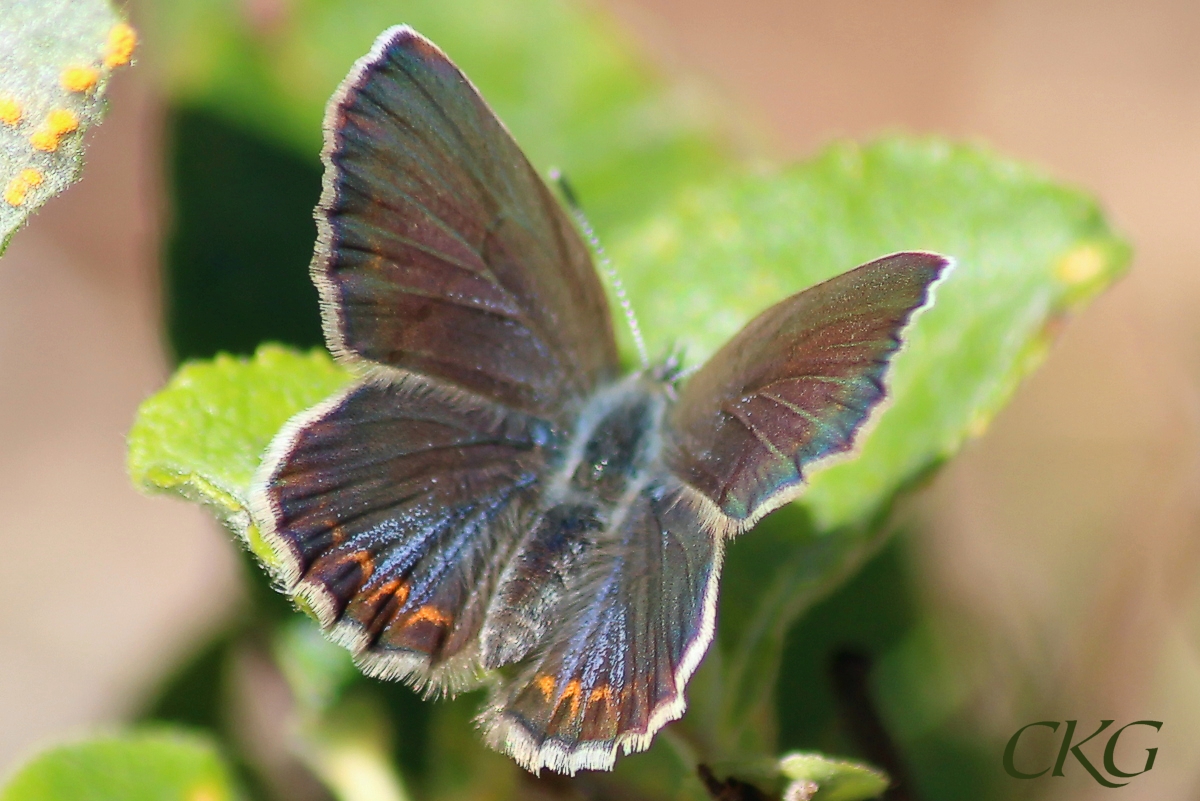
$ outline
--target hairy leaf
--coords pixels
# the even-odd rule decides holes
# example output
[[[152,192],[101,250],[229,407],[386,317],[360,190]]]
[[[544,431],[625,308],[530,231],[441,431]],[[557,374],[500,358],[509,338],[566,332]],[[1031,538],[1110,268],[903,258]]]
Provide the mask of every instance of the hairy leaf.
[[[0,17],[0,255],[15,231],[44,203],[76,181],[83,166],[83,133],[100,120],[105,110],[104,96],[113,69],[129,64],[137,37],[106,0],[24,0],[5,4]]]

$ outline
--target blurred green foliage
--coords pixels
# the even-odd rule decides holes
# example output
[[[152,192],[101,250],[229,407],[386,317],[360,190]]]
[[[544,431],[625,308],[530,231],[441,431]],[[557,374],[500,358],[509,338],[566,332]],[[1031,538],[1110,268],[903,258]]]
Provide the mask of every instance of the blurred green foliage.
[[[708,798],[694,765],[703,762],[777,792],[794,780],[825,781],[823,799],[877,791],[868,770],[813,756],[779,764],[780,751],[798,749],[860,754],[840,722],[828,682],[829,655],[848,643],[884,657],[906,648],[915,670],[883,671],[874,688],[893,717],[911,713],[929,725],[895,727],[925,801],[988,797],[991,775],[978,759],[984,744],[951,731],[943,717],[921,711],[920,668],[935,669],[900,548],[884,546],[891,507],[987,424],[1046,350],[1060,319],[1109,284],[1125,267],[1129,254],[1088,197],[982,149],[935,140],[887,139],[868,145],[836,144],[803,165],[748,171],[732,154],[731,114],[656,76],[605,18],[568,0],[403,0],[396,3],[301,0],[275,6],[220,0],[177,0],[148,7],[150,49],[170,95],[168,170],[174,212],[164,256],[168,339],[180,358],[217,358],[186,363],[166,388],[143,405],[129,439],[129,468],[135,484],[206,503],[269,565],[274,557],[250,527],[244,496],[263,449],[284,421],[350,380],[320,349],[317,304],[307,274],[319,177],[320,122],[325,99],[382,28],[405,21],[436,41],[471,76],[539,167],[559,166],[569,175],[616,261],[654,354],[683,343],[690,361],[700,361],[759,310],[793,292],[879,255],[908,248],[940,250],[959,260],[892,371],[893,402],[856,458],[818,474],[803,500],[771,516],[728,550],[716,643],[689,687],[690,713],[659,736],[649,752],[620,759],[613,774],[533,778],[482,745],[470,724],[480,695],[424,702],[402,685],[365,679],[308,619],[280,611],[256,567],[254,598],[234,624],[160,685],[144,716],[203,728],[222,742],[251,797],[278,797],[277,778],[242,730],[250,700],[236,692],[249,661],[290,696],[288,748],[297,770],[338,798]]]
[[[0,801],[234,801],[241,797],[212,742],[201,736],[163,729],[132,732],[124,735],[103,737],[51,749],[36,757],[19,770],[0,791]]]
[[[220,351],[247,354],[265,338],[306,348],[320,343],[314,292],[306,270],[315,228],[311,217],[320,189],[321,125],[325,103],[349,69],[385,27],[408,22],[441,46],[478,86],[537,166],[563,168],[581,195],[595,224],[606,236],[637,221],[686,182],[710,178],[729,167],[730,127],[698,91],[658,79],[609,20],[579,4],[557,0],[518,0],[514,2],[298,0],[277,6],[279,16],[255,16],[252,5],[235,0],[175,0],[147,5],[148,48],[172,96],[169,167],[175,192],[174,224],[166,244],[167,338],[180,359],[211,356]]]
[[[249,354],[260,342],[271,340],[312,348],[322,345],[317,293],[306,272],[316,232],[312,212],[320,192],[320,172],[318,160],[301,156],[239,128],[204,107],[183,105],[172,108],[167,121],[168,178],[173,188],[173,227],[163,256],[164,309],[168,323],[169,342],[178,360],[208,357],[220,352]]]
[[[597,226],[605,231],[640,218],[684,181],[709,177],[725,167],[727,122],[694,89],[661,80],[609,18],[581,3],[558,0],[509,0],[500,4],[473,0],[298,0],[276,4],[249,4],[236,0],[174,0],[147,6],[150,45],[176,104],[201,108],[315,163],[322,143],[321,124],[326,101],[354,63],[386,27],[402,23],[412,25],[448,53],[477,86],[537,166],[562,166],[580,191]]]

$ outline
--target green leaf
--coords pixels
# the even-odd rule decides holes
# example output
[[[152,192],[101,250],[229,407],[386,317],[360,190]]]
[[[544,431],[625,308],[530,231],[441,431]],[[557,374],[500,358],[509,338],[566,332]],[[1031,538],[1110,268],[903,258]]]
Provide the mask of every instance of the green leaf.
[[[6,4],[0,19],[0,255],[5,249],[11,236],[36,209],[77,180],[82,168],[83,132],[101,120],[105,106],[103,100],[112,70],[129,62],[136,36],[105,0],[27,0]]]
[[[862,764],[831,758],[819,753],[795,753],[784,756],[779,763],[780,770],[792,783],[784,795],[788,801],[863,801],[880,796],[889,786],[889,779],[883,772]]]
[[[207,739],[186,733],[165,730],[139,732],[100,738],[54,748],[37,756],[20,768],[0,793],[0,801],[230,801],[240,797],[218,752]]]
[[[730,549],[721,612],[721,675],[706,680],[716,690],[693,705],[716,704],[717,751],[724,757],[773,750],[773,696],[784,634],[796,616],[847,577],[879,546],[890,507],[902,491],[917,484],[987,425],[1025,375],[1040,362],[1064,317],[1113,281],[1128,264],[1128,246],[1110,230],[1092,199],[978,147],[897,137],[865,146],[845,143],[832,146],[811,162],[765,174],[730,179],[681,192],[671,209],[650,219],[612,249],[654,354],[681,343],[692,361],[702,361],[760,310],[790,294],[878,256],[904,249],[935,250],[955,257],[958,266],[938,288],[935,305],[919,317],[890,377],[891,403],[854,457],[813,476],[807,493],[791,508],[779,512]]]
[[[270,566],[276,558],[253,530],[246,507],[246,491],[267,445],[290,416],[322,400],[352,378],[323,351],[300,353],[264,344],[251,359],[222,355],[210,361],[189,362],[180,368],[165,388],[142,404],[129,435],[127,467],[135,485],[149,492],[168,492],[209,505],[223,522],[246,537],[255,553]]]
[[[1094,201],[1027,168],[975,147],[936,140],[886,139],[864,147],[846,142],[829,148],[813,161],[768,174],[732,179],[683,192],[669,211],[654,217],[612,248],[654,354],[681,343],[692,361],[702,361],[759,311],[791,294],[879,256],[901,250],[933,250],[955,257],[958,267],[938,289],[936,303],[916,322],[907,350],[896,358],[890,381],[892,402],[856,458],[816,475],[802,502],[822,532],[868,520],[902,485],[956,452],[967,438],[981,434],[1023,376],[1041,360],[1063,314],[1108,285],[1128,264],[1128,248],[1107,226]]]
[[[147,24],[166,73],[168,89],[176,103],[207,109],[311,158],[320,151],[323,108],[335,88],[380,32],[392,25],[408,23],[437,44],[466,72],[538,167],[560,166],[571,178],[600,230],[638,219],[682,182],[713,173],[724,164],[726,126],[695,89],[663,81],[637,56],[626,35],[604,15],[572,0],[508,0],[504,2],[297,0],[270,20],[247,13],[244,4],[230,0],[176,0],[147,7]]]

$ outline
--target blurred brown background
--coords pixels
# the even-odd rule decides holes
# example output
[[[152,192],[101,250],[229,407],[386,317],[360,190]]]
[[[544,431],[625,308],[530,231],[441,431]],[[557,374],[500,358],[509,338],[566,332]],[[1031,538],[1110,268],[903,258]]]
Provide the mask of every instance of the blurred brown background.
[[[1099,718],[1164,720],[1156,768],[1121,791],[1124,799],[1200,799],[1200,4],[1190,0],[740,0],[609,0],[607,6],[673,70],[698,74],[745,109],[787,157],[803,157],[828,138],[899,129],[979,139],[1095,193],[1137,250],[1131,274],[1068,326],[1056,350],[991,428],[938,478],[920,503],[927,525],[908,544],[930,611],[930,636],[948,650],[945,694],[986,734],[1003,739],[1024,722],[1077,718],[1090,733]],[[159,340],[155,268],[162,215],[158,134],[161,115],[146,74],[135,69],[117,77],[109,120],[94,133],[84,181],[41,213],[0,260],[0,623],[0,775],[38,743],[80,727],[119,720],[142,686],[238,600],[238,579],[227,536],[192,505],[137,495],[124,475],[124,436],[138,402],[161,385],[168,370]],[[1075,766],[1066,779],[1027,783],[1029,797],[1081,800],[1112,797]]]

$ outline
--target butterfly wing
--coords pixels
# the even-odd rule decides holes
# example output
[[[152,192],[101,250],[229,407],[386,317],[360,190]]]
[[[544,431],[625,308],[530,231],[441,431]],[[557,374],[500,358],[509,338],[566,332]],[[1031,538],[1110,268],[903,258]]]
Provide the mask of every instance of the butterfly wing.
[[[422,374],[526,412],[554,419],[616,371],[618,358],[606,299],[584,243],[537,173],[471,83],[437,47],[406,26],[385,31],[332,97],[326,114],[325,187],[317,210],[318,246],[311,270],[321,293],[327,340],[336,355]]]
[[[704,512],[687,498],[693,492],[662,472],[636,496],[616,526],[581,567],[581,578],[553,613],[557,622],[535,655],[522,666],[518,677],[498,690],[480,718],[489,742],[535,773],[543,767],[571,774],[581,769],[611,769],[618,752],[644,751],[659,728],[684,714],[684,688],[711,640],[723,539],[703,524]]]
[[[305,600],[334,637],[352,649],[368,672],[452,690],[470,683],[478,661],[478,635],[496,577],[520,537],[522,516],[535,498],[534,487],[576,404],[616,370],[617,358],[606,301],[584,244],[528,161],[467,79],[436,47],[405,26],[384,32],[335,93],[326,112],[325,186],[317,214],[319,236],[312,271],[322,297],[327,340],[339,358],[367,365],[366,377],[339,395],[290,421],[273,443],[251,490],[252,517],[283,563],[276,572],[284,590]]]
[[[734,531],[747,529],[761,517],[797,496],[807,469],[817,461],[850,451],[862,426],[886,396],[884,378],[891,359],[901,346],[902,332],[915,313],[930,302],[932,288],[951,263],[935,253],[897,253],[858,267],[795,295],[760,314],[728,342],[687,382],[670,414],[668,428],[672,441],[665,458],[676,475],[711,502],[711,511]]]
[[[338,642],[352,649],[367,672],[453,691],[474,682],[478,636],[496,575],[518,533],[521,510],[533,503],[533,487],[542,472],[553,434],[544,421],[491,404],[464,404],[453,394],[411,378],[400,382],[361,381],[290,422],[276,439],[254,484],[251,501],[256,525],[283,562],[276,573],[285,591],[303,599]]]

